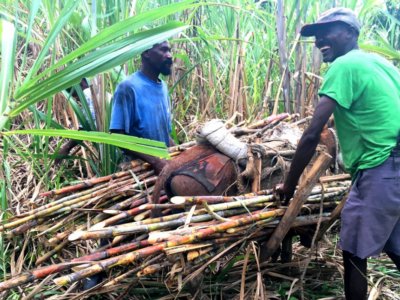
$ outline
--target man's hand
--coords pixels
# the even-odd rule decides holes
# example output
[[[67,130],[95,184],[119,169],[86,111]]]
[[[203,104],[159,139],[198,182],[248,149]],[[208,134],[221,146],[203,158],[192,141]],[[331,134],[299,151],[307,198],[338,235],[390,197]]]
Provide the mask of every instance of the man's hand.
[[[284,185],[286,184],[279,184],[275,187],[274,191],[275,193],[279,198],[282,204],[285,206],[289,203],[290,200],[293,196],[295,189],[289,189]]]
[[[74,140],[70,140],[62,146],[58,152],[57,155],[58,158],[55,159],[55,165],[58,166],[65,157],[67,157],[72,149],[73,148],[79,144]]]
[[[264,146],[261,144],[253,143],[255,144],[249,144],[248,146],[250,151],[253,156],[253,157],[260,158],[260,159],[266,155],[266,151]],[[246,168],[248,161],[249,158],[247,154],[246,157],[241,158],[237,160],[238,163],[240,167],[245,168]]]
[[[151,163],[154,171],[156,175],[159,175],[163,169],[168,163],[167,160],[163,159],[157,159],[156,161],[155,159],[153,163]]]
[[[261,158],[266,155],[266,151],[264,146],[262,144],[252,143],[254,144],[250,144],[249,146],[252,153],[254,155],[259,158]]]

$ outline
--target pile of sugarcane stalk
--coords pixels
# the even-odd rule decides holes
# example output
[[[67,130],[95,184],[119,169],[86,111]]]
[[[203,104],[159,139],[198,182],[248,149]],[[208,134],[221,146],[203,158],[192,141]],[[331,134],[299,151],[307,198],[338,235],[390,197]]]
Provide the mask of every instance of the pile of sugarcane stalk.
[[[95,293],[115,291],[127,288],[127,281],[131,288],[138,282],[147,282],[149,288],[156,282],[162,282],[168,286],[169,293],[179,293],[195,271],[209,265],[212,257],[227,257],[232,250],[252,242],[268,242],[288,209],[281,205],[271,189],[262,190],[235,196],[209,196],[175,197],[169,200],[164,194],[160,199],[161,204],[152,204],[149,200],[157,177],[149,165],[133,160],[129,169],[108,176],[86,180],[75,185],[40,194],[44,198],[48,198],[47,203],[10,219],[0,227],[3,236],[9,239],[24,235],[31,238],[33,242],[45,244],[43,253],[35,253],[37,269],[31,268],[0,283],[0,292],[15,288],[29,288],[55,273],[55,279],[41,286],[72,286],[91,276],[105,272],[107,278],[94,289]],[[311,190],[315,183],[306,183],[309,192],[302,194],[303,198],[289,226],[294,228],[332,221],[332,212],[342,200],[350,185],[348,176],[339,175],[322,181]],[[248,140],[250,135],[260,137],[283,120],[295,120],[293,116],[285,114],[244,128],[236,127],[231,130]],[[265,145],[271,158],[280,155],[291,158],[294,148],[287,149],[285,141],[268,141],[260,139]],[[169,150],[175,155],[193,145],[193,142]],[[150,212],[155,209],[163,212],[161,217],[152,218]],[[285,228],[286,233],[291,228]]]

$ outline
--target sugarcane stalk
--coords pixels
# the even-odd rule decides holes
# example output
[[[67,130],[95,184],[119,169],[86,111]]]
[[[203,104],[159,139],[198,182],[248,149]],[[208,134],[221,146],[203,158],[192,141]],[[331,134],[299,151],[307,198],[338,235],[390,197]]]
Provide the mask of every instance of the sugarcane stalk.
[[[285,209],[277,209],[271,211],[263,212],[227,222],[201,229],[195,234],[178,238],[131,252],[126,254],[104,260],[85,269],[68,275],[57,278],[53,281],[58,285],[61,286],[72,283],[100,272],[116,266],[124,265],[136,262],[139,258],[143,258],[160,252],[167,248],[189,243],[202,239],[214,233],[227,230],[228,228],[240,226],[261,220],[267,218],[280,216],[284,214]]]
[[[338,175],[323,176],[320,178],[320,182],[322,183],[326,183],[336,181],[351,180],[351,178],[350,174],[336,174]]]
[[[119,214],[96,224],[91,227],[91,230],[96,230],[101,229],[130,218],[140,215],[143,207],[137,207],[148,202],[147,198],[143,199],[136,200],[133,206],[136,206],[131,209],[127,211],[122,212]],[[184,215],[183,213],[179,214],[168,215],[164,217],[158,218],[147,219],[142,221],[137,221],[134,223],[141,223],[146,224],[164,221],[174,219],[172,218],[177,218]],[[166,196],[160,197],[160,201],[168,200]],[[138,219],[143,220],[143,216]],[[127,223],[130,224],[132,223]]]
[[[8,222],[7,224],[0,225],[0,232],[6,229],[12,228],[31,220],[34,219],[45,216],[51,213],[58,211],[58,210],[72,205],[81,202],[90,200],[94,201],[102,198],[104,193],[109,192],[109,186],[96,191],[91,194],[87,194],[81,197],[75,198],[71,200],[62,202],[58,204],[54,205],[50,203],[44,206],[40,210],[35,212],[30,215],[23,218],[18,219],[12,222]],[[115,184],[116,187],[128,184],[133,184],[133,188],[138,185],[144,183],[136,183],[136,181],[130,178],[129,180]]]
[[[37,266],[48,260],[49,258],[58,252],[66,246],[69,242],[68,240],[64,240],[64,241],[55,247],[50,251],[45,254],[37,259],[35,265]]]
[[[277,227],[265,246],[266,248],[265,257],[270,257],[277,249],[291,227],[293,222],[297,216],[300,211],[304,201],[306,200],[315,184],[328,167],[332,158],[329,154],[322,152],[317,158],[314,164],[297,190],[285,214],[279,223]]]
[[[144,240],[140,241],[136,241],[132,242],[116,247],[106,249],[102,251],[96,252],[93,253],[79,258],[73,259],[72,262],[87,261],[95,261],[114,256],[124,252],[131,251],[139,248],[143,248],[147,247],[151,245],[148,241],[149,240]]]
[[[6,229],[12,228],[31,220],[40,218],[58,210],[69,205],[83,201],[86,201],[93,198],[95,199],[99,199],[102,197],[92,195],[87,195],[70,201],[61,203],[57,205],[48,207],[47,209],[44,209],[33,214],[17,220],[12,222],[8,222],[7,224],[0,225],[0,232],[4,231]]]
[[[135,268],[123,274],[116,277],[112,280],[105,284],[104,287],[114,286],[115,285],[128,277],[132,274],[134,274],[141,270],[143,268],[155,262],[160,261],[165,257],[165,254],[161,254],[157,256],[153,258],[152,258],[145,262],[141,264],[141,266]]]
[[[162,269],[164,268],[172,265],[169,261],[166,261],[162,262],[148,266],[144,268],[135,275],[138,277],[142,277],[156,273]]]
[[[209,223],[206,225],[204,225],[187,228],[180,229],[176,229],[171,231],[160,231],[150,232],[148,240],[150,244],[155,244],[163,242],[170,239],[179,237],[180,236],[193,234],[199,230],[215,224],[211,224]],[[231,237],[236,235],[237,234],[217,233],[213,235],[209,238],[215,239],[220,238],[231,238]]]
[[[212,244],[210,243],[200,243],[202,244],[197,243],[195,244],[186,244],[169,248],[164,249],[164,251],[166,254],[168,256],[184,252],[186,252],[201,248],[208,247]]]
[[[215,213],[210,207],[207,203],[208,202],[203,202],[203,207],[205,208],[209,215],[210,215],[215,219],[219,221],[225,222],[230,220],[226,218],[224,218]]]
[[[226,210],[243,207],[246,207],[266,202],[275,198],[273,195],[267,195],[265,196],[258,196],[249,198],[244,200],[240,200],[235,202],[230,202],[214,204],[209,206],[211,210],[215,212],[218,211]],[[146,224],[162,221],[169,221],[173,219],[180,218],[188,213],[183,213],[181,214],[176,214],[168,216],[165,216],[160,219],[158,218],[154,218],[142,221],[138,221],[134,223],[129,223],[114,227],[130,227],[137,224],[137,225]],[[127,214],[136,214],[139,208],[146,208],[151,209],[156,206],[146,205],[148,206],[141,206],[136,210],[132,209],[132,211]],[[101,223],[100,225],[93,225],[92,229],[102,228],[105,223]],[[204,214],[205,210],[196,210],[194,215],[200,214]],[[114,224],[116,219],[121,220],[115,216],[115,217],[110,218]],[[162,207],[168,207],[167,205]]]
[[[32,220],[25,223],[7,232],[6,233],[7,238],[11,239],[12,237],[23,234],[24,233],[38,225],[42,224],[46,221],[45,220],[44,218],[39,218],[41,219]]]
[[[196,145],[197,144],[196,141],[192,141],[178,145],[170,147],[168,149],[169,152],[179,152],[184,151],[191,147]]]
[[[151,217],[151,211],[143,211],[145,212],[141,212],[135,216],[134,217],[134,221],[138,221],[137,222]]]
[[[91,229],[95,230],[103,228],[116,223],[123,220],[136,215],[141,212],[143,210],[139,207],[143,204],[147,203],[149,201],[145,198],[140,199],[135,201],[135,206],[139,206],[123,212],[105,220],[92,226]]]
[[[42,279],[52,274],[58,273],[71,268],[78,263],[82,263],[81,264],[103,259],[109,257],[128,251],[149,246],[150,245],[147,240],[133,242],[128,244],[98,252],[77,258],[73,259],[68,263],[57,264],[33,270],[29,272],[13,277],[10,279],[0,283],[0,292],[9,289],[31,282],[38,279]]]
[[[118,210],[123,210],[129,207],[131,209],[132,209],[143,204],[148,202],[147,196],[145,192],[140,192],[142,193],[137,194],[111,206],[107,209]],[[152,177],[150,182],[150,180],[146,180],[146,184],[148,187],[147,192],[150,194],[154,188],[154,186],[148,186],[155,183],[157,177]],[[104,216],[101,215],[94,217],[93,224],[96,224],[104,220]]]
[[[170,202],[177,204],[182,204],[184,203],[192,205],[195,204],[201,204],[206,201],[209,204],[214,204],[228,202],[232,202],[242,200],[252,199],[257,196],[261,196],[272,195],[273,191],[270,189],[266,190],[262,190],[254,193],[248,193],[244,195],[238,196],[175,196],[170,199]]]
[[[62,219],[58,222],[52,226],[43,231],[38,234],[38,236],[41,236],[49,232],[55,232],[55,231],[60,229],[60,228],[64,227],[75,220],[79,219],[81,217],[80,214],[76,213],[74,213]],[[58,220],[51,219],[50,221],[50,225],[56,221]]]
[[[251,228],[258,228],[263,227],[274,219],[267,218],[267,219],[262,220],[258,221],[253,224],[246,225],[241,227],[237,227],[228,229],[226,232],[230,234],[237,233],[245,232],[247,230]]]
[[[189,215],[189,212],[183,212],[178,214],[168,215],[158,218],[144,220],[142,221],[117,225],[114,227],[121,228],[134,226],[145,225],[151,225],[151,224],[167,222],[176,220],[181,219],[186,221]],[[214,219],[209,215],[208,215],[206,210],[202,209],[194,211],[193,215],[190,219],[191,223],[195,223],[199,226],[207,226],[211,223],[207,221]],[[246,209],[240,207],[227,210],[223,210],[214,213],[222,217],[229,217],[233,218],[237,217],[241,217],[243,213],[248,213],[250,209],[250,211],[255,210],[252,208],[258,209],[256,205]],[[185,228],[183,229],[175,229],[174,231],[175,233],[180,232],[186,232],[181,234],[187,234],[191,228]],[[202,222],[207,222],[207,224],[202,224]],[[205,220],[204,216],[208,216]],[[178,227],[182,224],[178,223]],[[265,208],[264,204],[262,207]],[[200,216],[200,218],[196,217]]]
[[[93,178],[89,180],[86,180],[82,182],[75,185],[64,187],[60,189],[56,190],[47,191],[39,194],[39,196],[44,197],[54,196],[73,192],[83,189],[88,188],[94,187],[97,184],[110,181],[110,180],[114,180],[118,178],[122,178],[126,177],[129,178],[130,174],[127,172],[119,172],[106,176],[97,178]]]
[[[51,245],[55,245],[60,242],[60,241],[65,239],[70,234],[74,231],[71,230],[68,230],[64,231],[55,235],[55,236],[49,239],[48,242]],[[86,226],[87,225],[80,225],[74,230],[83,230]]]
[[[108,183],[102,184],[76,194],[70,195],[37,208],[29,212],[30,215],[37,212],[56,206],[63,203],[78,203],[73,200],[78,198],[82,199],[89,199],[84,197],[88,195],[100,195],[103,191],[106,195],[110,190],[110,184],[116,189],[119,187],[127,185],[134,183],[134,187],[140,186],[140,183],[137,183],[135,179],[130,177],[126,178],[120,178],[112,183]],[[149,177],[153,174],[153,170],[139,175],[138,178],[142,180]],[[64,205],[67,206],[69,205]]]
[[[271,115],[267,117],[267,118],[253,123],[246,127],[249,129],[254,129],[258,128],[263,127],[273,122],[278,120],[281,121],[289,117],[290,115],[287,113],[284,113],[276,115]]]
[[[90,188],[97,184],[109,181],[118,179],[123,177],[127,177],[131,176],[131,172],[138,172],[148,170],[151,166],[147,163],[141,163],[138,161],[131,161],[132,170],[119,172],[105,176],[96,178],[92,178],[88,180],[83,181],[75,185],[69,186],[56,190],[49,191],[38,194],[42,197],[54,196],[62,194],[69,193],[86,188]]]
[[[195,250],[192,250],[187,253],[187,259],[188,261],[192,261],[197,258],[205,254],[206,254],[215,249],[215,247],[213,246],[209,246],[207,247]]]
[[[130,234],[144,232],[149,232],[166,228],[177,227],[185,224],[186,216],[181,218],[165,222],[155,223],[144,225],[128,226],[125,224],[118,226],[109,227],[97,230],[83,231],[76,231],[69,236],[69,240],[73,241],[81,239],[85,240],[88,239],[94,239],[114,237],[120,235]],[[192,223],[207,221],[213,219],[212,215],[206,214],[202,214],[204,215],[193,216],[191,220]],[[237,210],[228,210],[217,212],[221,216],[229,216],[233,214],[237,214]]]

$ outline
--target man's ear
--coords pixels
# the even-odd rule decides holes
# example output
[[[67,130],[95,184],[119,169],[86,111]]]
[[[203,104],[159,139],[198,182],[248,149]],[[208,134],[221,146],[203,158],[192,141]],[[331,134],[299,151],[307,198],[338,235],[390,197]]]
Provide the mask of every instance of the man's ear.
[[[358,33],[353,27],[349,27],[347,30],[347,31],[349,38],[349,39],[353,39],[353,38],[357,39],[358,37]]]
[[[145,50],[142,54],[142,57],[147,58],[149,57],[149,50]]]

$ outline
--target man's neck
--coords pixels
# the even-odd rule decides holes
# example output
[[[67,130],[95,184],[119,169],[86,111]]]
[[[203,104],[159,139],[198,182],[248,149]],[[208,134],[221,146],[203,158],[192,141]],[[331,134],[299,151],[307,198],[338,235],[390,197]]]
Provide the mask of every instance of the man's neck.
[[[351,51],[354,50],[358,50],[359,48],[358,43],[356,42],[354,43],[349,45],[348,50],[347,49],[346,54]]]
[[[144,68],[142,65],[141,70],[141,72],[147,77],[151,80],[158,83],[160,82],[159,75],[160,73],[152,71],[147,68]]]

